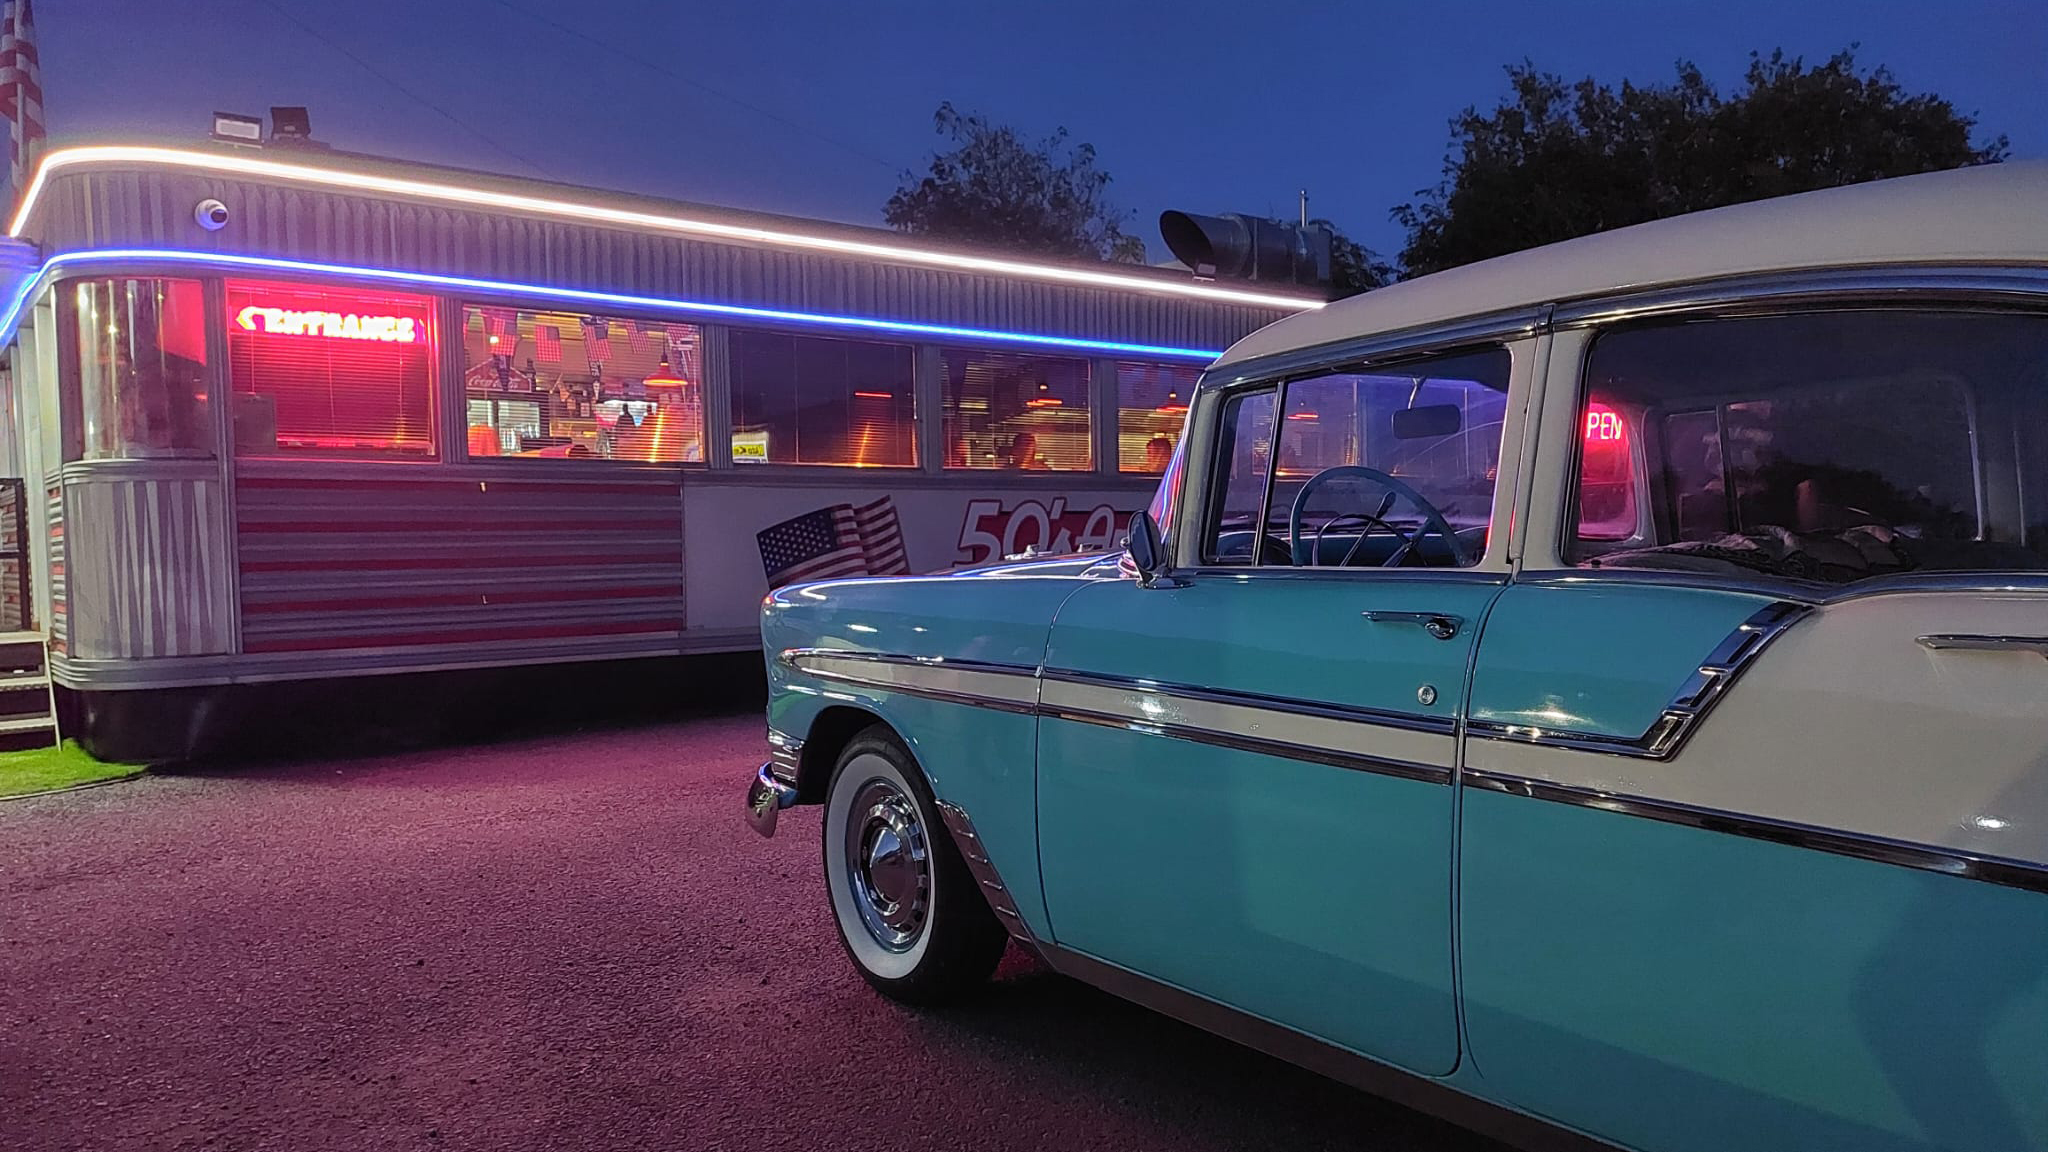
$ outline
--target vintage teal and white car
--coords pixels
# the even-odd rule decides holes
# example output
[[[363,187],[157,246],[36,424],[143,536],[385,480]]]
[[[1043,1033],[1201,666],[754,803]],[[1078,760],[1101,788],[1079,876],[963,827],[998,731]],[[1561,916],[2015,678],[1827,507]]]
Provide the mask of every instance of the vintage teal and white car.
[[[763,607],[772,758],[750,786],[750,816],[765,833],[788,804],[821,804],[827,893],[849,956],[873,986],[901,1000],[937,1001],[984,979],[1011,938],[1058,970],[1323,1071],[1495,1132],[1655,1150],[2048,1149],[2048,168],[2013,164],[1883,182],[1645,224],[1418,279],[1281,321],[1231,348],[1203,377],[1174,466],[1123,555],[1015,562],[946,576],[841,581],[777,590]]]

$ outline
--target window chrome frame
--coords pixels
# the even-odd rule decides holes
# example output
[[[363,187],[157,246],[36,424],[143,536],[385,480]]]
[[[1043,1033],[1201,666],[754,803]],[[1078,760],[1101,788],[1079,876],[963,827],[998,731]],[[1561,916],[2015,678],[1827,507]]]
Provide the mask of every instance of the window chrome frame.
[[[1579,421],[1589,398],[1588,372],[1599,336],[1640,323],[1710,321],[1855,311],[1926,311],[2048,314],[2048,268],[1930,265],[1825,270],[1740,277],[1559,304],[1547,327],[1564,338],[1572,363],[1553,361],[1549,374],[1561,386],[1548,406],[1566,408]],[[1575,543],[1578,487],[1584,446],[1575,439],[1566,445],[1570,458],[1549,499],[1541,493],[1542,452],[1535,465],[1539,479],[1529,510],[1555,517],[1551,530],[1533,532],[1530,552],[1517,564],[1517,581],[1524,573],[1612,573],[1617,570],[1583,569],[1568,561]],[[1965,388],[1973,439],[1972,472],[1981,533],[1986,500],[1977,435],[1974,391]],[[1795,599],[1814,596],[1815,585],[1761,575],[1749,583]],[[1720,586],[1727,582],[1712,573],[1670,572],[1659,583]],[[1845,598],[1822,592],[1814,603]]]
[[[1987,263],[1871,264],[1867,266],[1741,275],[1635,291],[1621,290],[1510,309],[1413,328],[1373,333],[1213,366],[1202,375],[1191,407],[1186,450],[1191,459],[1211,459],[1219,399],[1231,390],[1279,384],[1286,378],[1379,360],[1494,344],[1511,349],[1533,340],[1535,372],[1525,385],[1534,401],[1520,419],[1523,441],[1509,521],[1518,526],[1518,541],[1507,541],[1507,560],[1518,581],[1523,575],[1585,577],[1589,571],[1564,565],[1563,523],[1532,524],[1536,512],[1554,504],[1553,520],[1561,519],[1578,466],[1572,461],[1567,479],[1545,486],[1546,434],[1557,435],[1548,415],[1557,408],[1580,411],[1588,338],[1596,330],[1632,321],[1679,316],[1704,319],[1873,306],[1927,304],[2027,311],[2048,307],[2048,268]],[[1201,527],[1214,494],[1210,469],[1189,469],[1167,534],[1177,569],[1189,574],[1258,572],[1267,577],[1283,569],[1204,566],[1198,563]],[[1818,602],[1847,596],[1768,578],[1750,583],[1781,598]],[[1673,572],[1643,577],[1654,582],[1717,586],[1732,584],[1711,574]],[[1503,484],[1496,487],[1495,518],[1500,519]],[[1968,586],[2008,586],[1998,581],[1978,579]],[[1374,574],[1378,569],[1347,569],[1347,574]],[[1598,574],[1613,579],[1617,569]]]
[[[1518,389],[1542,388],[1541,342],[1537,338],[1550,311],[1547,305],[1500,313],[1452,324],[1378,334],[1270,355],[1212,368],[1198,381],[1184,441],[1190,461],[1207,461],[1209,466],[1187,469],[1167,543],[1178,575],[1243,575],[1257,572],[1261,577],[1362,579],[1436,577],[1454,573],[1498,582],[1504,580],[1514,560],[1507,529],[1516,522],[1510,512],[1519,498],[1531,428],[1527,411],[1519,411],[1513,401]],[[1487,548],[1475,565],[1465,568],[1307,568],[1272,565],[1216,565],[1201,561],[1202,540],[1215,492],[1213,450],[1219,439],[1221,406],[1233,395],[1270,388],[1275,392],[1274,459],[1283,426],[1288,385],[1301,380],[1422,358],[1498,349],[1511,357]],[[1263,509],[1269,516],[1275,469],[1269,466]],[[1511,452],[1508,431],[1519,433]]]

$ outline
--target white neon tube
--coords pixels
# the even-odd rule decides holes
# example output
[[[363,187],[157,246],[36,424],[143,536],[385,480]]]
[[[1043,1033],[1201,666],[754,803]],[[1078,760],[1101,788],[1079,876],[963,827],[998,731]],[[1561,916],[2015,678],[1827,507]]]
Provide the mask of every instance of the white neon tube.
[[[1324,301],[1187,282],[1142,279],[1114,273],[744,226],[418,180],[347,171],[250,156],[204,153],[157,146],[98,145],[68,148],[50,153],[40,165],[9,225],[8,235],[18,238],[51,174],[60,169],[98,164],[139,164],[236,174],[625,227],[1029,279],[1297,311],[1320,309]]]

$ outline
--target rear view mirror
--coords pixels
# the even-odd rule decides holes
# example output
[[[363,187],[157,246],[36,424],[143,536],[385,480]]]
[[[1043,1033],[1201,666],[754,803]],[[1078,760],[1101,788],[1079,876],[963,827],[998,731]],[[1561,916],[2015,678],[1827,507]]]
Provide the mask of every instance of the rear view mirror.
[[[1396,439],[1430,439],[1446,437],[1459,432],[1462,426],[1462,411],[1457,404],[1437,404],[1399,410],[1392,412],[1392,432]]]

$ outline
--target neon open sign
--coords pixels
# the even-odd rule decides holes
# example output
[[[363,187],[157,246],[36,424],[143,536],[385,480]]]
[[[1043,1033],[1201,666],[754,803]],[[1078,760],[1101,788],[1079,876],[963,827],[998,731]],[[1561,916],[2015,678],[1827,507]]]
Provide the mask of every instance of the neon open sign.
[[[1590,442],[1605,442],[1618,441],[1625,438],[1625,427],[1617,413],[1601,405],[1592,405],[1586,414],[1584,438]]]
[[[237,314],[236,323],[242,330],[273,335],[303,336],[394,343],[416,343],[420,337],[420,324],[415,318],[409,317],[348,314],[325,311],[306,311],[249,305]]]

